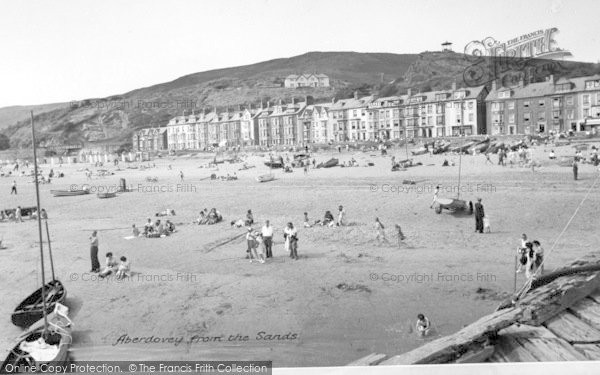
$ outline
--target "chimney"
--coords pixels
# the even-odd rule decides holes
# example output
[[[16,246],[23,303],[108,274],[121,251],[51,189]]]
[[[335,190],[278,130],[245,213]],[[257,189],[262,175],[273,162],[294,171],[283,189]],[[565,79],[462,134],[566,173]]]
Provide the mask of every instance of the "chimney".
[[[260,107],[261,110],[264,109],[263,104],[263,102],[261,98]]]
[[[267,105],[266,108],[269,109],[270,107],[270,101],[267,101]]]
[[[355,91],[354,94],[354,99],[357,100],[358,98],[358,91]]]
[[[333,96],[332,101],[331,103],[334,104],[336,100],[335,96],[334,98]]]
[[[554,83],[554,77],[552,73],[550,76],[549,74],[548,80],[549,82]]]
[[[314,104],[314,98],[311,96],[307,96],[309,95],[305,96],[305,99],[306,105],[310,105]]]
[[[519,81],[518,83],[519,87],[524,87],[525,85],[525,83],[523,75],[520,75]]]
[[[407,95],[409,98],[412,94],[412,92],[411,88],[408,88],[407,91]]]
[[[494,91],[498,90],[497,89],[497,82],[495,78],[493,81],[492,79],[492,86],[491,90]]]
[[[452,91],[456,91],[457,85],[456,81],[453,81],[452,86]]]
[[[283,103],[282,99],[279,99],[279,102],[278,102],[280,106],[283,104]]]

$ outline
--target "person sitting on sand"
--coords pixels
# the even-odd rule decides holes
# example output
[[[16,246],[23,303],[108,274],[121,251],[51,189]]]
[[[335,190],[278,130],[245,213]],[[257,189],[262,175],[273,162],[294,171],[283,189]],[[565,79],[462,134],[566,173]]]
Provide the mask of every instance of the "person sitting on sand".
[[[222,220],[222,216],[220,214],[216,209],[217,208],[212,208],[210,212],[209,212],[207,216],[208,218],[207,224],[211,225],[219,222]]]
[[[244,226],[245,226],[245,221],[241,219],[237,219],[239,220],[230,221],[232,222],[230,223],[232,227],[240,228]]]
[[[157,220],[155,223],[155,231],[159,237],[164,234],[164,227],[160,220]]]
[[[129,277],[130,275],[130,265],[125,256],[121,256],[123,257],[120,257],[120,263],[118,266],[116,274],[116,278],[120,280],[121,279],[125,277]]]
[[[114,257],[112,252],[107,252],[106,255],[105,267],[100,273],[98,277],[103,278],[107,276],[116,271],[117,271],[118,267],[118,260]]]
[[[175,230],[175,226],[170,220],[166,220],[165,226],[165,230],[167,234],[170,234],[174,232]]]
[[[549,159],[554,160],[552,159],[556,159],[556,156],[554,150],[551,150],[549,154]]]
[[[41,212],[41,219],[46,220],[48,219],[48,215],[45,209],[43,207],[40,212]]]
[[[332,227],[335,223],[334,222],[334,218],[331,212],[330,211],[326,211],[323,221],[321,223],[322,226],[328,226]]]
[[[134,237],[138,237],[140,235],[140,231],[139,230],[134,223],[133,225],[132,223],[132,234]]]
[[[160,212],[155,214],[156,217],[163,216],[175,216],[175,211],[171,209],[166,209]]]
[[[431,325],[429,319],[422,314],[418,314],[418,319],[416,325],[416,330],[419,335],[419,336],[423,337],[428,335],[430,330]]]
[[[310,228],[313,226],[310,223],[307,212],[304,212],[304,219],[303,226],[306,228]]]
[[[252,212],[250,209],[247,211],[245,223],[246,226],[250,226],[254,224],[254,221]]]
[[[144,226],[144,233],[142,233],[146,236],[150,235],[154,230],[153,223],[152,225],[152,221],[149,217],[147,220],[147,222]]]

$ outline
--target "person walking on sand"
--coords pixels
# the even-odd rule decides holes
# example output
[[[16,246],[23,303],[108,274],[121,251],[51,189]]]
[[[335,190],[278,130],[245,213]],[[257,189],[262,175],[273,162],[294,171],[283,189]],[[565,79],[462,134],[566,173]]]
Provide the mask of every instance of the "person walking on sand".
[[[340,205],[338,209],[338,215],[337,226],[344,226],[346,223],[346,219],[345,221],[346,214],[344,209],[342,205]]]
[[[256,252],[256,237],[252,228],[248,227],[246,236],[247,244],[247,248],[246,252],[247,254],[246,259],[250,259],[250,263],[253,263],[254,259],[258,259]]]
[[[10,195],[14,194],[17,195],[17,187],[16,180],[13,180],[12,184],[11,189]]]
[[[432,202],[430,206],[430,208],[434,208],[433,207],[436,203],[438,199],[439,189],[440,191],[440,187],[441,186],[437,185],[434,191],[434,194]]]
[[[289,250],[290,256],[292,259],[297,260],[299,259],[297,253],[297,244],[298,240],[297,235],[297,230],[294,228],[293,223],[289,222],[284,230],[284,235],[286,247],[286,250]]]
[[[485,215],[484,212],[484,208],[482,204],[481,203],[482,198],[477,198],[477,202],[474,206],[475,210],[475,214],[476,232],[483,233],[484,226],[483,225],[483,219]]]
[[[493,163],[491,159],[490,158],[490,153],[485,153],[486,160],[485,162],[486,166],[488,163],[492,165],[493,165]]]
[[[15,222],[23,222],[22,215],[22,210],[20,206],[18,206],[15,211]]]
[[[273,228],[270,224],[270,220],[266,220],[264,225],[261,230],[262,237],[265,249],[266,257],[267,258],[272,258],[272,246]]]
[[[98,242],[97,231],[94,230],[90,238],[90,247],[91,267],[91,271],[89,272],[100,272],[100,264],[98,258]]]
[[[377,216],[375,219],[375,224],[374,224],[376,232],[376,239],[380,242],[385,241],[383,242],[388,242],[388,241],[385,235],[385,228],[383,224],[381,222]]]
[[[403,233],[399,224],[396,224],[395,226],[397,233],[398,248],[399,247],[401,247],[402,243],[402,242],[405,238],[404,234]]]
[[[575,182],[578,178],[578,164],[576,160],[574,160],[572,166],[573,171],[573,175]]]
[[[182,171],[179,172],[180,180],[182,183],[184,180],[184,175]]]

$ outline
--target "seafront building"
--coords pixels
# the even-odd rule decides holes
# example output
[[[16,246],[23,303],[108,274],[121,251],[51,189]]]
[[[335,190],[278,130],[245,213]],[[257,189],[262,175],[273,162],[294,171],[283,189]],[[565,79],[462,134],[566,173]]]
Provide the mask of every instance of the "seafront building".
[[[374,96],[359,97],[357,92],[349,99],[332,100],[326,103],[314,103],[309,96],[302,101],[296,100],[261,103],[257,108],[252,106],[220,109],[213,108],[173,117],[165,127],[142,129],[133,135],[134,151],[187,150],[205,150],[215,147],[260,146],[302,146],[315,143],[389,140],[409,138],[430,138],[483,135],[547,134],[551,132],[582,131],[595,131],[600,125],[600,75],[583,77],[554,79],[552,75],[544,82],[526,83],[522,80],[515,87],[501,87],[494,81],[489,91],[487,86],[460,88],[453,84],[449,90],[414,92],[410,89],[403,95],[378,98]]]
[[[502,87],[493,81],[491,90],[486,99],[487,111],[487,133],[491,135],[514,134],[526,134],[530,135],[554,132],[583,131],[594,131],[600,124],[600,75],[572,78],[563,78],[557,79],[552,74],[543,82],[528,83],[522,80],[514,87]]]

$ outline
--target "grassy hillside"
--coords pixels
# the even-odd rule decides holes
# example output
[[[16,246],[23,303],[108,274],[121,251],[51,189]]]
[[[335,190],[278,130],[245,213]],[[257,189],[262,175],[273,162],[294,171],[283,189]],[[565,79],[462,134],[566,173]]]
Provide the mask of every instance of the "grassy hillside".
[[[355,89],[365,94],[391,95],[405,92],[408,87],[424,91],[449,87],[453,81],[463,85],[466,69],[472,64],[464,55],[456,53],[429,52],[420,54],[402,54],[339,52],[311,52],[295,57],[272,60],[251,65],[221,69],[187,75],[173,81],[139,89],[112,97],[80,101],[77,106],[58,104],[35,108],[37,128],[42,142],[65,143],[112,140],[116,143],[130,143],[132,132],[141,127],[164,125],[170,118],[183,112],[218,106],[221,110],[251,103],[257,105],[260,101],[299,98],[310,95],[317,100],[330,100],[334,95],[338,98],[350,96]],[[5,112],[5,122],[14,122],[1,131],[11,138],[11,147],[28,147],[30,143],[27,115],[28,109],[24,112],[6,108],[0,110],[0,120]],[[286,89],[282,87],[283,78],[292,73],[304,73],[308,72],[324,73],[330,76],[332,88],[320,88]],[[572,62],[565,63],[558,75],[570,76],[600,73],[596,64]]]

